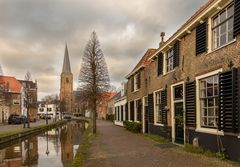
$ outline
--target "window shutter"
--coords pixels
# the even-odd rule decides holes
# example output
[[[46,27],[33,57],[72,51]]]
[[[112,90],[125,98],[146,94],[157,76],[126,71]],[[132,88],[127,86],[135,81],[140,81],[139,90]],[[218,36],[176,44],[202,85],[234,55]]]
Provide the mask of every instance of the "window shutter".
[[[203,53],[207,51],[207,23],[205,22],[201,24],[199,24],[196,28],[196,43],[195,48],[196,46],[195,50],[196,48],[196,55]]]
[[[134,121],[134,101],[131,101],[130,104],[130,120],[133,121]]]
[[[121,121],[125,120],[123,118],[123,104],[121,107]]]
[[[185,95],[186,100],[185,104],[186,112],[186,126],[191,127],[196,127],[196,89],[195,80],[194,82],[190,82],[186,83]]]
[[[138,119],[141,123],[142,119],[142,104],[141,100],[138,100],[137,113]]]
[[[219,74],[219,122],[218,126],[219,130],[222,130],[226,132],[240,132],[239,129],[239,90],[240,92],[239,87],[240,81],[239,83],[240,75],[240,70],[234,67],[231,71],[225,72]]]
[[[158,76],[163,74],[163,54],[161,51],[159,55],[158,56],[158,60],[157,58],[158,64],[158,68],[157,66],[158,71],[157,72]]]
[[[162,91],[161,92],[161,104],[162,118],[162,123],[165,125],[167,125],[167,108],[166,110],[167,102],[167,90],[166,89]]]
[[[141,73],[140,71],[137,75],[137,81],[138,89],[142,88],[141,87]]]
[[[178,66],[179,66],[179,61],[180,47],[180,42],[177,40],[174,45],[173,48],[173,53],[174,51],[173,55],[174,53],[174,58],[173,62],[174,68]]]
[[[240,1],[238,0],[234,0],[234,37],[235,37],[240,34]]]
[[[131,81],[131,90],[133,93],[134,89],[134,77],[132,77],[130,81]]]
[[[128,120],[128,103],[126,103],[125,106],[125,119]]]
[[[154,123],[154,113],[153,109],[154,111],[153,100],[153,94],[149,94],[148,97],[148,108],[149,116],[148,114],[149,118],[149,123]]]

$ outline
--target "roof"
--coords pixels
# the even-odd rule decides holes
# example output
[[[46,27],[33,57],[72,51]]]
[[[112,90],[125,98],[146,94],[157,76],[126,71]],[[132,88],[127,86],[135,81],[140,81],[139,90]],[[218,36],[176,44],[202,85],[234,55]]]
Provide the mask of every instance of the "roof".
[[[152,58],[156,56],[162,49],[163,48],[169,45],[171,42],[179,37],[180,34],[181,36],[181,31],[185,29],[189,26],[191,25],[191,24],[194,20],[195,19],[199,16],[209,7],[215,2],[220,1],[218,0],[208,0],[208,2],[206,3],[201,7],[186,21],[173,35],[169,37],[167,41],[154,53],[157,53],[153,55],[149,58]]]
[[[66,43],[65,50],[64,59],[63,64],[62,73],[71,73],[71,69],[69,57],[67,45]]]
[[[6,89],[9,89],[9,92],[16,93],[21,93],[22,85],[15,77],[7,76],[0,76],[0,85],[4,85],[2,86]]]
[[[37,83],[32,81],[22,80],[18,80],[22,85],[23,87],[28,88],[26,87],[33,89],[37,88]]]
[[[151,61],[149,59],[156,51],[158,49],[149,48],[151,49],[148,49],[144,55],[132,71],[127,77],[127,78],[134,74],[136,72],[142,68],[140,67],[147,67],[150,63]]]

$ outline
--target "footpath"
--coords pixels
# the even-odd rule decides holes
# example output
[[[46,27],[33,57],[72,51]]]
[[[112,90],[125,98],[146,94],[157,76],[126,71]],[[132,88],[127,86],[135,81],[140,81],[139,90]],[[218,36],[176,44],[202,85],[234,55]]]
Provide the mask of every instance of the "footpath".
[[[219,159],[212,157],[207,157],[203,155],[195,154],[186,152],[178,146],[172,147],[161,147],[155,142],[145,136],[141,134],[135,134],[125,130],[124,128],[113,125],[113,123],[105,121],[97,121],[97,135],[93,140],[91,144],[90,151],[90,156],[84,163],[84,167],[216,167],[218,166],[223,167],[240,166],[237,164],[235,164],[228,161],[223,161]]]

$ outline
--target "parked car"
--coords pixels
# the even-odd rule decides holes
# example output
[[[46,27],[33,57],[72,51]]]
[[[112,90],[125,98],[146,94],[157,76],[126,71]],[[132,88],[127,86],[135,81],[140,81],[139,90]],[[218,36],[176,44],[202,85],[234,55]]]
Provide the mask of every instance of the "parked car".
[[[16,114],[13,114],[9,116],[8,120],[8,124],[21,124],[21,119],[20,115]]]
[[[21,123],[28,123],[29,120],[28,120],[26,116],[22,115],[20,116],[21,120]]]
[[[13,114],[9,116],[8,120],[8,124],[17,124],[28,123],[28,121],[27,117],[23,115]]]

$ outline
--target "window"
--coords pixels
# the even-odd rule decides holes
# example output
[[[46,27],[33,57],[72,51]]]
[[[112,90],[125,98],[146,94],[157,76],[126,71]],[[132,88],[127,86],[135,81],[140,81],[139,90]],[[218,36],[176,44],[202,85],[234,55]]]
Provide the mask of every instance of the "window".
[[[216,75],[203,79],[201,79],[199,83],[200,83],[200,111],[201,125],[202,127],[213,128],[217,128],[218,116],[218,94],[219,96],[218,86],[219,84],[218,75]]]
[[[148,97],[146,97],[148,96],[144,97],[144,105],[145,107],[148,106]]]
[[[20,105],[20,100],[18,100],[14,99],[13,101],[13,105]]]
[[[174,58],[174,52],[172,48],[170,49],[169,49],[166,55],[167,57],[166,56],[167,68],[167,72],[169,72],[173,70],[174,68],[174,62],[173,64]]]
[[[137,100],[136,103],[137,119],[137,121],[142,121],[142,104],[141,100]]]
[[[140,76],[141,78],[140,72],[138,73],[134,76],[134,91],[138,91],[136,90],[140,89],[141,84],[140,86],[141,82]]]
[[[230,6],[226,8],[218,14],[213,18],[213,29],[212,27],[213,35],[213,49],[219,48],[220,47],[228,43],[233,40],[233,21],[234,7],[235,6],[231,5]]]
[[[155,113],[156,119],[156,123],[161,124],[162,124],[162,117],[161,102],[161,91],[157,91],[159,92],[155,92],[155,111],[156,115]]]

